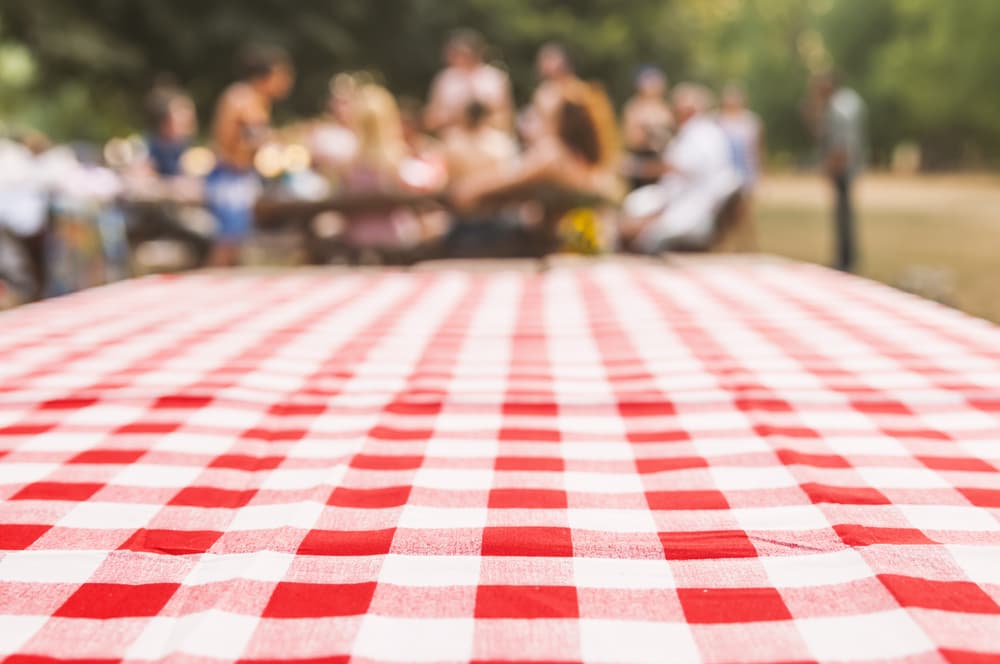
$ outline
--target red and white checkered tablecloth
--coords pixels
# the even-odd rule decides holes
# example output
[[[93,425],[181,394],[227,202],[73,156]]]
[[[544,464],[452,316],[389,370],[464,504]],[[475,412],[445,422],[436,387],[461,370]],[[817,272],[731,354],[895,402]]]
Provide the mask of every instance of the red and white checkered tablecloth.
[[[1000,659],[1000,329],[867,281],[801,264],[690,262],[671,267],[601,263],[540,273],[502,272],[210,274],[142,279],[0,315],[0,658],[11,663],[44,661],[33,656],[108,661],[576,662],[981,661]]]

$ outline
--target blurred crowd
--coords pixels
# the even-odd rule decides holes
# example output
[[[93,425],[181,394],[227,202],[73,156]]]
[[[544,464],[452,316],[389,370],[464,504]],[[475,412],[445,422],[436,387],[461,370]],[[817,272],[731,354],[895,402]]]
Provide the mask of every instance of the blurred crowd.
[[[694,82],[670,86],[665,72],[650,64],[637,70],[634,92],[618,116],[602,86],[579,76],[569,51],[558,43],[543,44],[536,57],[538,86],[523,106],[517,106],[503,65],[486,61],[487,45],[477,32],[458,29],[444,46],[444,67],[432,82],[426,102],[396,97],[369,72],[344,72],[331,78],[328,100],[319,117],[278,128],[272,121],[272,109],[295,85],[294,64],[282,49],[254,45],[241,54],[239,77],[220,94],[202,146],[195,104],[176,81],[158,81],[147,98],[148,131],[142,136],[111,140],[99,151],[48,145],[42,136],[21,136],[0,143],[0,278],[30,299],[72,288],[54,284],[53,255],[66,255],[66,219],[96,227],[95,248],[106,276],[127,272],[143,250],[169,242],[181,247],[188,266],[227,266],[241,263],[245,243],[255,230],[284,226],[301,233],[305,258],[310,262],[401,263],[432,257],[503,257],[563,251],[631,251],[649,254],[710,249],[726,239],[741,249],[753,249],[752,199],[763,160],[764,132],[738,84],[728,85],[718,94]],[[816,118],[817,135],[837,142],[838,186],[844,195],[843,218],[850,217],[849,180],[860,164],[861,147],[842,155],[854,129],[837,126],[848,138],[831,137],[828,107],[839,90],[817,82],[807,116]]]

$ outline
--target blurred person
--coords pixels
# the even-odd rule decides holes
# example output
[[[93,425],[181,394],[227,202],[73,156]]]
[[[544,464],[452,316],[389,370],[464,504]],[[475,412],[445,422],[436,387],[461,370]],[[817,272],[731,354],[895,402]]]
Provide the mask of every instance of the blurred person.
[[[216,218],[219,230],[210,263],[216,267],[238,264],[241,246],[251,229],[254,207],[261,188],[259,176],[254,169],[254,158],[257,152],[271,137],[270,125],[272,105],[287,96],[294,84],[294,71],[288,55],[277,47],[255,46],[245,50],[241,58],[241,79],[227,88],[218,99],[212,131],[218,164],[205,183],[206,205]]]
[[[353,194],[394,194],[409,188],[401,176],[401,169],[408,154],[398,105],[391,93],[380,85],[366,84],[358,91],[355,121],[355,126],[359,143],[356,157],[343,174],[343,191]],[[390,253],[408,248],[420,241],[422,233],[419,218],[412,211],[402,208],[354,213],[346,216],[345,238],[356,251],[363,253]]]
[[[149,163],[155,173],[162,177],[174,177],[182,175],[181,159],[186,150],[190,148],[198,128],[197,117],[194,102],[187,94],[176,88],[156,87],[150,94],[146,102],[146,109],[149,120],[149,132],[146,137],[146,144],[149,154]]]
[[[419,100],[409,97],[404,97],[398,101],[404,141],[408,156],[402,168],[403,178],[412,187],[426,191],[438,191],[444,188],[449,178],[445,148],[443,142],[424,131],[423,116],[423,108]]]
[[[563,98],[563,89],[567,86],[579,81],[572,59],[566,47],[556,42],[550,42],[543,45],[539,50],[536,57],[536,72],[539,83],[532,97],[531,104],[526,111],[524,131],[526,142],[531,143],[542,135],[554,133],[557,122],[557,114]]]
[[[729,143],[724,132],[708,113],[712,96],[705,87],[696,84],[684,83],[675,87],[673,95],[674,109],[678,131],[668,146],[660,163],[651,168],[649,164],[641,165],[640,174],[645,177],[659,175],[659,183],[636,190],[626,199],[622,235],[632,248],[639,252],[653,254],[673,248],[707,249],[714,237],[717,216],[724,206],[740,190],[741,178],[733,163]]]
[[[666,97],[668,81],[666,75],[658,68],[651,66],[645,66],[640,69],[635,82],[635,92],[625,105],[623,113],[623,134],[626,150],[634,159],[659,160],[674,128],[674,117]],[[656,182],[656,178],[632,177],[630,186],[634,189]]]
[[[742,194],[736,211],[737,217],[736,223],[743,236],[745,246],[749,248],[755,247],[754,219],[752,214],[753,192],[759,178],[764,151],[764,137],[763,126],[758,115],[747,108],[745,92],[741,87],[735,84],[729,84],[723,89],[721,109],[717,116],[717,121],[729,139],[734,163],[743,180]]]
[[[353,74],[341,73],[332,78],[329,84],[329,94],[324,114],[315,124],[309,134],[307,141],[314,164],[318,171],[330,179],[338,179],[345,168],[356,158],[358,147],[358,139],[354,128],[357,100],[361,84]]]
[[[517,147],[512,137],[507,133],[489,125],[487,121],[488,111],[481,103],[474,101],[466,109],[464,124],[449,129],[443,136],[449,176],[453,182],[460,182],[465,178],[484,170],[497,171],[509,165],[517,156]]]
[[[477,101],[489,110],[488,123],[507,132],[511,129],[513,106],[509,77],[505,72],[484,62],[486,47],[483,37],[477,32],[467,29],[460,29],[451,34],[445,48],[445,69],[437,75],[432,83],[429,101],[425,116],[425,127],[429,132],[438,133],[449,127],[462,124],[465,110],[470,102]]]
[[[469,174],[455,190],[455,201],[460,207],[471,208],[491,194],[533,185],[548,185],[612,199],[620,197],[621,189],[615,166],[618,153],[618,140],[614,113],[606,94],[600,86],[575,80],[562,86],[560,101],[556,110],[553,134],[543,136],[517,160],[501,167]]]
[[[842,85],[834,73],[827,72],[814,77],[810,85],[810,94],[804,109],[806,121],[813,131],[819,143],[822,170],[833,186],[835,197],[836,256],[834,264],[837,269],[850,272],[855,268],[857,257],[855,241],[855,212],[853,202],[853,186],[865,166],[866,156],[866,105],[858,93]]]

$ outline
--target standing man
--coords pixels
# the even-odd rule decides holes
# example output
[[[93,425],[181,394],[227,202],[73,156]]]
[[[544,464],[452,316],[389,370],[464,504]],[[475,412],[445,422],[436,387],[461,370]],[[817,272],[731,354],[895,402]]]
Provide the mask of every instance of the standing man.
[[[254,205],[260,192],[260,179],[254,168],[254,158],[258,149],[270,139],[271,108],[274,102],[288,96],[294,81],[294,71],[288,56],[281,48],[257,46],[246,49],[240,61],[241,80],[229,86],[220,97],[216,109],[212,132],[218,162],[216,168],[206,179],[205,188],[206,206],[215,217],[218,225],[217,240],[209,263],[214,266],[230,266],[238,263],[240,250],[252,226]]]
[[[461,29],[452,34],[445,47],[445,57],[446,67],[433,81],[425,117],[425,126],[428,131],[437,132],[464,124],[467,108],[476,101],[487,110],[487,123],[504,131],[511,131],[513,103],[509,78],[505,72],[484,62],[486,47],[483,37],[477,32],[467,29]]]
[[[807,120],[819,142],[822,168],[833,185],[835,196],[836,251],[835,268],[845,271],[851,271],[855,268],[857,257],[855,238],[855,216],[852,196],[853,184],[865,165],[866,153],[865,121],[866,115],[866,105],[857,92],[841,85],[833,73],[825,73],[815,77],[811,83],[810,96],[805,108]]]

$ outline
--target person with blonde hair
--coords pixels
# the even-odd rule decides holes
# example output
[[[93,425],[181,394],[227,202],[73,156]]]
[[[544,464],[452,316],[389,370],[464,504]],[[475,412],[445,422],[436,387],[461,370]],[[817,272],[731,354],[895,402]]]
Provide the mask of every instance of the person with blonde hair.
[[[353,112],[353,127],[357,140],[357,149],[352,163],[344,170],[342,180],[343,191],[348,194],[392,194],[408,188],[399,173],[407,152],[398,104],[392,94],[382,86],[372,83],[361,85],[356,94]],[[392,251],[401,249],[419,242],[421,232],[419,220],[413,212],[402,208],[381,211],[357,212],[347,217],[346,239],[353,248],[362,251]]]

